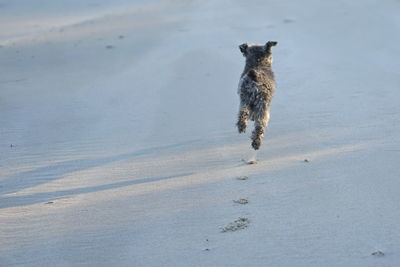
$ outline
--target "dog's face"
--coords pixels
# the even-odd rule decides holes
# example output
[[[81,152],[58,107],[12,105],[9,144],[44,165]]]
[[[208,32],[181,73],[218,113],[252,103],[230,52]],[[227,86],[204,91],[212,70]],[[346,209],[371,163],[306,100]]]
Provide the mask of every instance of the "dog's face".
[[[243,55],[249,63],[268,64],[272,64],[272,52],[271,50],[272,46],[276,46],[277,42],[273,41],[269,41],[264,45],[259,45],[249,44],[245,43],[240,45],[239,48]]]

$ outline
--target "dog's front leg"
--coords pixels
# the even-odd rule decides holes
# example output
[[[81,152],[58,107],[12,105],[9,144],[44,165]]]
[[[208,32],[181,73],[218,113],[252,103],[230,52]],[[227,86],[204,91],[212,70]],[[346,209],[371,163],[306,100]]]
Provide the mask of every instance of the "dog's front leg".
[[[265,130],[268,125],[270,117],[270,111],[269,107],[267,107],[265,113],[261,114],[263,115],[261,116],[255,120],[255,128],[252,134],[252,147],[256,150],[258,150],[260,148],[264,135]]]
[[[247,123],[250,117],[250,111],[247,105],[244,105],[243,102],[240,106],[240,108],[238,116],[238,120],[237,124],[238,130],[239,133],[243,133],[246,131]]]

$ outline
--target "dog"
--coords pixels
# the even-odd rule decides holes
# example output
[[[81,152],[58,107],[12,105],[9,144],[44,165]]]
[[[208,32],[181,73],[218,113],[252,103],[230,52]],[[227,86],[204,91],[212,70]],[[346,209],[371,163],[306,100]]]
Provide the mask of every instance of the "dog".
[[[257,151],[260,147],[264,136],[265,130],[268,125],[270,117],[270,104],[276,88],[275,78],[272,69],[272,47],[277,45],[277,41],[270,41],[263,45],[257,45],[244,43],[239,46],[240,51],[246,59],[244,70],[240,78],[238,89],[238,93],[240,96],[240,106],[237,124],[238,132],[243,134],[246,130],[247,124],[249,120],[254,121],[254,129],[251,136],[253,149]]]

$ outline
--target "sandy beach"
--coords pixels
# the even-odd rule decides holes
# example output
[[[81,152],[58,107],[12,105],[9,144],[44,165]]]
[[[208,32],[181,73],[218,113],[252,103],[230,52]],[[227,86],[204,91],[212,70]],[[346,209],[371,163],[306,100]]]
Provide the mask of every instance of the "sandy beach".
[[[397,267],[400,261],[400,106],[398,102],[400,81],[400,1],[258,1],[221,0],[217,1],[127,1],[84,0],[58,1],[0,0],[0,266],[300,266]],[[240,136],[235,126],[239,102],[237,87],[245,62],[237,46],[245,42],[263,44],[276,39],[273,67],[277,82],[277,90],[271,105],[271,119],[262,148],[256,153],[251,149],[250,132]],[[257,159],[257,164],[245,164],[250,159]]]

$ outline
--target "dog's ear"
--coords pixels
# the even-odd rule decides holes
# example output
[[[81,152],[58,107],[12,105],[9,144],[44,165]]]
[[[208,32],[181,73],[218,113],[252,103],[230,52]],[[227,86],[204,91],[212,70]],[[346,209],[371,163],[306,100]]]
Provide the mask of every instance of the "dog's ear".
[[[246,43],[242,44],[239,46],[239,48],[240,50],[243,55],[246,55],[247,50],[248,46],[248,44]]]
[[[271,50],[272,46],[275,46],[279,43],[275,41],[268,41],[265,46],[265,50],[269,53],[271,53]]]

